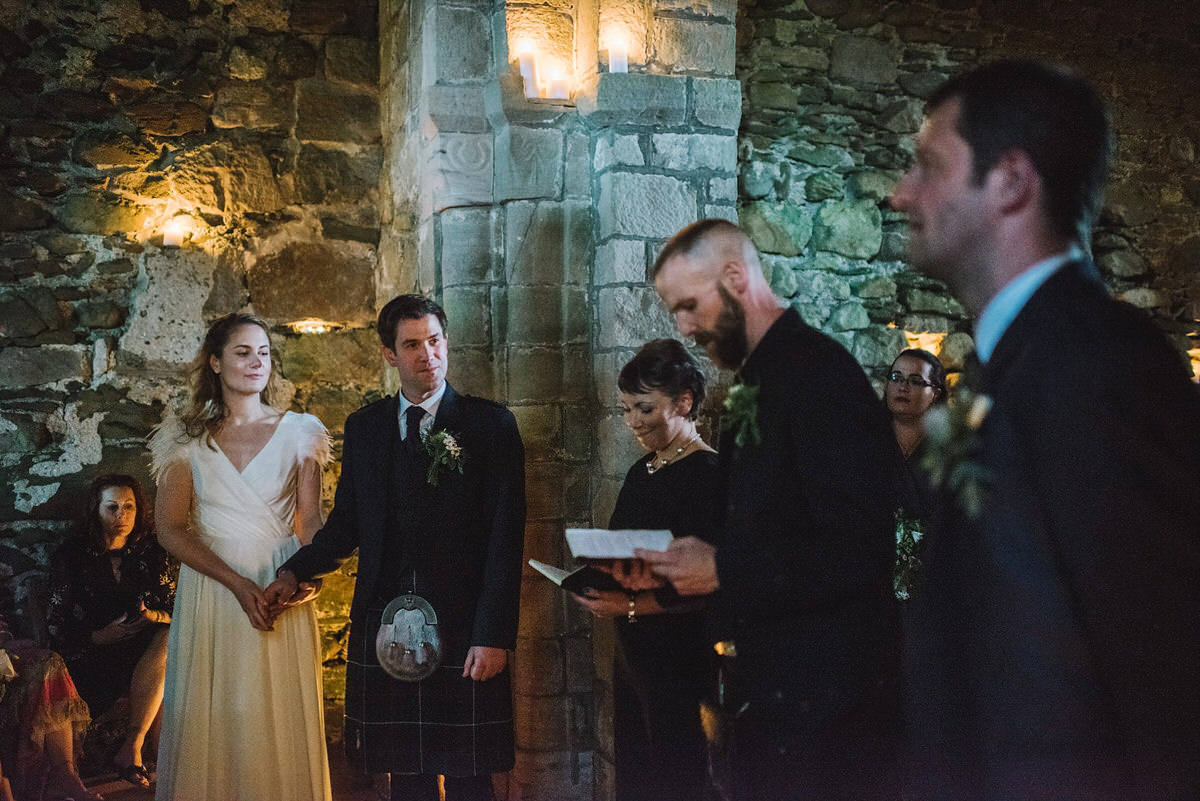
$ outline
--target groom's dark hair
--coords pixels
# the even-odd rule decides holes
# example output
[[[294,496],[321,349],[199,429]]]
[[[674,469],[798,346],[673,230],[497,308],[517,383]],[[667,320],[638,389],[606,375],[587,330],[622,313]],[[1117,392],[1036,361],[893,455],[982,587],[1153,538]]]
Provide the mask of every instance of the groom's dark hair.
[[[972,150],[975,183],[979,184],[1007,150],[1025,151],[1043,180],[1045,213],[1055,232],[1073,241],[1088,242],[1090,230],[1099,212],[1113,148],[1112,133],[1104,101],[1087,82],[1062,66],[1029,61],[1008,60],[992,62],[950,80],[934,91],[927,103],[927,113],[955,98],[962,102],[956,130]]]
[[[403,294],[388,302],[379,313],[377,331],[383,345],[388,348],[395,348],[396,331],[401,320],[418,320],[431,315],[436,317],[444,335],[446,331],[447,317],[441,306],[434,301],[424,296],[416,294]]]

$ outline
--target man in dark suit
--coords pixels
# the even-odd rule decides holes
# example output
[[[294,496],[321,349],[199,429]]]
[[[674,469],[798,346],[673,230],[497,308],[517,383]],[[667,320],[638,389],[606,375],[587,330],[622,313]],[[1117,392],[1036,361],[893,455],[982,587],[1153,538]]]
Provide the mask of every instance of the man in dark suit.
[[[753,244],[737,226],[723,220],[704,220],[682,230],[666,246],[654,267],[655,286],[682,333],[705,347],[718,366],[738,370],[737,400],[726,413],[719,451],[727,495],[719,548],[692,537],[676,539],[666,552],[638,552],[650,568],[684,595],[717,592],[711,604],[725,652],[725,705],[733,720],[735,793],[738,800],[868,798],[886,795],[898,694],[897,618],[893,592],[895,479],[899,453],[883,408],[860,366],[841,345],[808,325],[770,291]]]
[[[1179,355],[1140,311],[1110,299],[1083,247],[1100,203],[1111,147],[1104,104],[1086,83],[1063,69],[1026,62],[996,62],[954,79],[931,96],[912,167],[897,186],[891,204],[908,215],[913,266],[946,282],[976,316],[980,373],[975,420],[950,431],[975,440],[966,456],[981,470],[982,504],[970,504],[947,490],[942,500],[942,520],[927,542],[906,651],[915,795],[932,799],[1200,799],[1200,514],[1200,399]]]
[[[341,472],[332,513],[311,544],[302,548],[280,568],[277,581],[266,589],[267,601],[276,604],[296,596],[298,583],[329,573],[358,549],[358,573],[352,605],[346,692],[346,744],[352,758],[368,773],[391,772],[391,798],[407,801],[437,800],[439,773],[445,777],[446,801],[492,799],[491,773],[509,770],[515,761],[507,651],[515,647],[525,512],[523,448],[513,414],[499,403],[459,394],[446,382],[447,346],[445,313],[436,303],[418,295],[401,295],[381,310],[378,323],[384,358],[400,377],[400,393],[355,411],[346,421]],[[394,597],[412,592],[429,602],[437,617],[445,661],[430,677],[412,683],[390,677],[378,664],[375,642],[383,610]],[[436,465],[434,457],[448,448],[462,451]]]

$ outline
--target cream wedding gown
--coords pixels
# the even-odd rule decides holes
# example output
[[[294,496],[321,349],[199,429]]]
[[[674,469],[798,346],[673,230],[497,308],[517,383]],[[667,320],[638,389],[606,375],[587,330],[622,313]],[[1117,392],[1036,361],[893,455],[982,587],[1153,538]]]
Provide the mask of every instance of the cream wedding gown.
[[[220,583],[185,566],[181,567],[174,615],[170,630],[164,706],[157,779],[156,801],[306,801],[331,798],[324,733],[319,638],[314,608],[311,602],[286,611],[275,621],[272,633],[253,629],[234,595]],[[219,448],[213,450],[199,438],[181,442],[179,421],[169,420],[155,433],[151,447],[156,477],[174,461],[185,460],[191,467],[194,496],[192,514],[193,533],[234,569],[264,587],[272,581],[276,570],[300,545],[292,530],[299,466],[306,459],[329,461],[328,433],[315,416],[287,412],[262,450],[239,473]]]

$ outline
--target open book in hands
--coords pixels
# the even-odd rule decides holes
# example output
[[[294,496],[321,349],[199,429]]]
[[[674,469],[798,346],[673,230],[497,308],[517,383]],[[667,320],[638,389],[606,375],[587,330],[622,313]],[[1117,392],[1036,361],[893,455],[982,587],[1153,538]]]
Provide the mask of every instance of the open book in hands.
[[[607,563],[615,559],[632,559],[634,547],[660,551],[666,549],[673,537],[669,530],[618,530],[596,529],[566,529],[566,536],[572,555],[577,560],[585,560],[584,564],[568,570],[556,567],[533,559],[529,559],[530,566],[564,589],[581,596],[588,587],[601,591],[623,591],[623,587],[605,570],[587,561],[591,560]]]

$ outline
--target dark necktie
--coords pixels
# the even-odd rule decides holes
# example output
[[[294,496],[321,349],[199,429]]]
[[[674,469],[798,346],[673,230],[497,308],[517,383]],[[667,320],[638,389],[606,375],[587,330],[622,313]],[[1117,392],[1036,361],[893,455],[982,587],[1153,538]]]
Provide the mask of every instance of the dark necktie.
[[[420,431],[420,424],[422,419],[426,413],[424,409],[417,405],[412,405],[406,411],[406,437],[404,441],[407,452],[411,455],[415,455],[419,453],[421,440]]]

